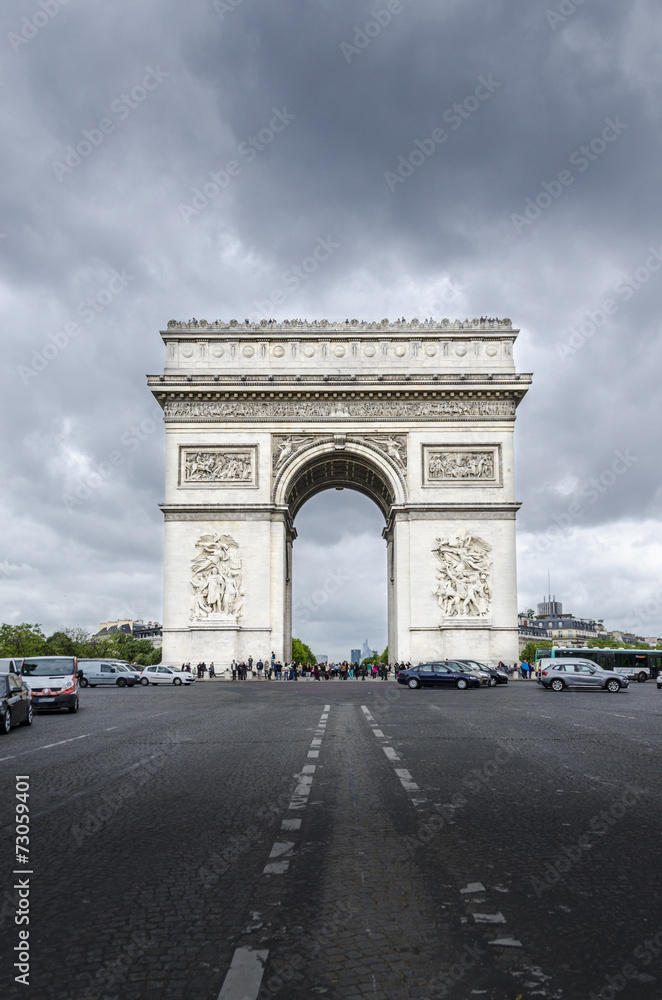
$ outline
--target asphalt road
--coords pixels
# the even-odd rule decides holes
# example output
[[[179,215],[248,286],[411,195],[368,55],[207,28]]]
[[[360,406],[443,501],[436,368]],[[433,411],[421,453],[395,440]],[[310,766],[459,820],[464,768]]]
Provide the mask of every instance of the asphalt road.
[[[600,692],[549,693],[530,681],[490,690],[413,691],[384,682],[197,683],[192,688],[84,689],[79,714],[38,715],[32,729],[16,728],[0,742],[2,849],[1,935],[2,997],[47,1000],[219,1000],[300,1000],[440,998],[510,1000],[534,998],[658,1000],[662,997],[662,902],[659,891],[661,693],[649,682],[617,695]],[[30,988],[14,981],[19,874],[29,871]],[[30,775],[30,867],[15,864],[15,775]]]

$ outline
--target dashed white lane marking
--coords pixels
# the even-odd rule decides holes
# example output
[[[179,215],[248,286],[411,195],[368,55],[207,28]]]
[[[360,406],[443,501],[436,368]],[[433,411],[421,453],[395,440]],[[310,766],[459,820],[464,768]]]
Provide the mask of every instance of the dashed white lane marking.
[[[373,728],[373,732],[375,736],[381,738],[385,738],[385,737],[382,731],[378,729]]]
[[[294,842],[284,841],[286,842],[275,842],[269,856],[269,861],[265,866],[263,870],[263,874],[283,874],[288,870],[290,858],[285,856],[291,855],[295,845]]]
[[[475,913],[472,914],[475,922],[479,924],[505,924],[506,920],[504,916],[501,912],[495,914]]]
[[[281,829],[284,831],[293,831],[301,829],[302,820],[299,818],[284,818],[281,823]]]
[[[400,759],[393,747],[383,746],[382,748],[385,754],[390,760],[395,761],[400,761]]]
[[[500,938],[487,942],[491,946],[512,947],[523,948],[522,943],[518,939],[512,938]]]
[[[308,758],[318,758],[319,756],[319,750],[311,750],[307,753]]]
[[[330,711],[330,705],[325,705],[323,710],[326,714],[327,713]]]
[[[486,891],[484,885],[479,882],[472,882],[474,883],[469,883],[466,887],[460,890],[460,894],[474,894],[481,893]]]
[[[242,947],[236,949],[219,995],[218,1000],[256,1000],[259,992],[268,955],[268,950],[256,950]]]
[[[61,745],[88,737],[92,734],[83,734],[83,735],[65,740],[56,742],[56,743],[45,745],[35,748],[32,750],[24,751],[25,754],[38,751],[36,750],[46,749]]]
[[[395,773],[399,778],[403,786],[407,790],[419,790],[419,786],[414,782],[409,771],[405,769],[400,769],[396,768]]]
[[[318,747],[322,744],[322,739],[320,738],[314,738],[311,742],[311,747]]]
[[[117,726],[112,726],[114,727],[108,727],[104,730],[106,731],[110,731],[114,730],[118,728]]]

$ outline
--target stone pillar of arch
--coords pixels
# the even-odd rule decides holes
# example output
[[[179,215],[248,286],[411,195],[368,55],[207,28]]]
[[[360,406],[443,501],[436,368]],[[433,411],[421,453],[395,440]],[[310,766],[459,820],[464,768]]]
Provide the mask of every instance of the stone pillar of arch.
[[[303,323],[299,321],[253,325],[216,321],[170,322],[162,335],[167,350],[164,373],[148,381],[165,414],[166,462],[163,662],[211,661],[222,664],[249,656],[291,657],[292,557],[297,513],[309,498],[326,489],[352,488],[370,497],[383,514],[388,588],[388,641],[391,660],[417,661],[465,656],[492,662],[518,659],[515,557],[515,501],[512,440],[516,408],[531,379],[516,372],[511,351],[518,332],[508,320],[476,320],[462,323],[446,321],[421,323]]]

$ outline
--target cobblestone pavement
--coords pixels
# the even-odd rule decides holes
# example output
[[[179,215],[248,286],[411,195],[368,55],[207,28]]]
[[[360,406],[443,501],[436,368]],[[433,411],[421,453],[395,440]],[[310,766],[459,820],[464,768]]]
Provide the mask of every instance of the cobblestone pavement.
[[[83,690],[79,714],[37,715],[32,729],[13,729],[1,742],[2,889],[0,895],[1,996],[43,1000],[307,1000],[438,1000],[528,1000],[532,998],[662,1000],[662,908],[659,891],[661,692],[648,682],[620,695],[588,692],[553,694],[532,683],[479,691],[409,691],[390,682],[198,683],[189,688]],[[13,872],[15,775],[30,775],[30,987],[14,983],[17,893]]]

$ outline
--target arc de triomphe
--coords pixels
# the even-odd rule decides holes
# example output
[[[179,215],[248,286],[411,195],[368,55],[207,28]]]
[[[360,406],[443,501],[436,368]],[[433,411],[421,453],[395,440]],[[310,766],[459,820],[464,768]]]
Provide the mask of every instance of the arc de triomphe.
[[[518,332],[508,319],[428,322],[240,322],[171,321],[161,334],[166,347],[165,374],[149,377],[149,386],[163,409],[167,443],[166,461],[163,662],[227,661],[270,654],[289,660],[291,647],[292,548],[297,511],[314,494],[330,488],[352,488],[369,496],[382,511],[387,549],[389,654],[392,661],[469,656],[485,661],[515,661],[518,655],[513,437],[516,408],[532,379],[515,371],[512,348]]]

